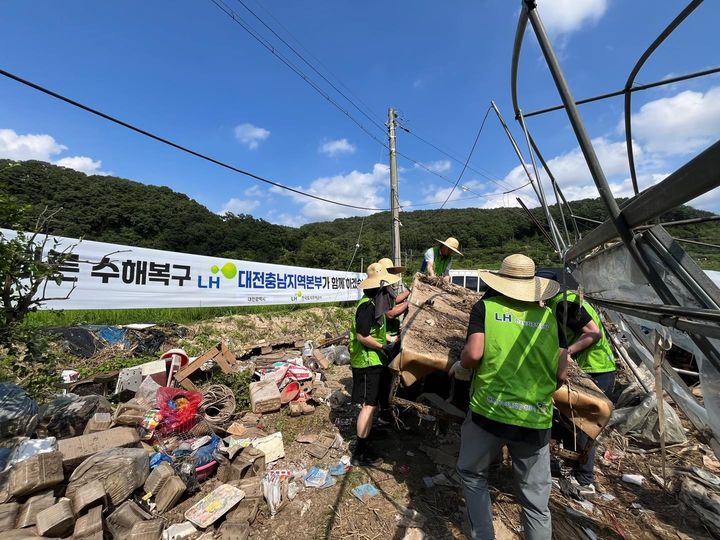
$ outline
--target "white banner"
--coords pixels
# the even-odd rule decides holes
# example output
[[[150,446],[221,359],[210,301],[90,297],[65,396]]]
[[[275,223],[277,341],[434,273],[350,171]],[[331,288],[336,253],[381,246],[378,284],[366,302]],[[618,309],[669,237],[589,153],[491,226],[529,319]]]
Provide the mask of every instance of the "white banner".
[[[53,249],[61,253],[71,247],[72,256],[62,267],[63,280],[61,284],[49,283],[45,292],[45,298],[63,298],[72,290],[68,299],[46,301],[40,309],[103,309],[232,306],[354,301],[361,297],[361,291],[357,287],[366,275],[361,273],[314,269],[218,258],[51,236],[45,248],[45,256]],[[17,231],[0,229],[0,234],[7,239],[17,237]]]

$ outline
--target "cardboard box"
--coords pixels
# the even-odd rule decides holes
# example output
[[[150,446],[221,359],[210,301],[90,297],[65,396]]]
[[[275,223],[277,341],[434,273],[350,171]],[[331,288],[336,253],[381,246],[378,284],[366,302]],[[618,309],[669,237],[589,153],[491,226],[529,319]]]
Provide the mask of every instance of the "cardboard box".
[[[98,505],[90,509],[87,514],[77,519],[73,534],[73,540],[103,540],[102,506]]]
[[[160,540],[163,532],[163,520],[151,520],[149,521],[144,521],[136,523],[133,527],[127,540]]]
[[[135,446],[139,442],[140,438],[136,429],[131,427],[117,427],[98,433],[94,433],[66,439],[58,440],[58,450],[62,453],[63,459],[63,467],[68,470],[72,470],[89,457],[103,450],[114,448],[129,447]]]
[[[101,508],[104,505],[106,494],[103,484],[100,480],[94,480],[78,488],[71,496],[72,505],[75,515],[81,515],[86,508],[99,504]]]
[[[75,520],[70,500],[66,498],[62,498],[54,505],[38,513],[36,526],[39,534],[42,536],[57,537],[63,537],[72,530]]]
[[[42,511],[56,504],[56,498],[52,489],[47,491],[30,497],[22,506],[17,517],[16,527],[20,529],[32,526],[36,524],[37,514]]]
[[[145,512],[134,502],[128,500],[122,504],[107,518],[106,523],[108,529],[112,534],[114,538],[126,538],[136,523],[150,519],[151,516]]]
[[[64,477],[63,470],[63,456],[59,451],[44,453],[36,455],[14,466],[11,471],[9,490],[10,494],[16,497],[27,495],[42,490],[53,487],[63,481]]]
[[[19,503],[13,502],[12,503],[0,504],[0,533],[14,529],[17,517],[20,507]]]
[[[165,482],[160,492],[156,494],[155,503],[156,501],[156,508],[159,513],[162,513],[174,507],[182,496],[186,489],[186,485],[180,477],[176,475],[173,475]]]

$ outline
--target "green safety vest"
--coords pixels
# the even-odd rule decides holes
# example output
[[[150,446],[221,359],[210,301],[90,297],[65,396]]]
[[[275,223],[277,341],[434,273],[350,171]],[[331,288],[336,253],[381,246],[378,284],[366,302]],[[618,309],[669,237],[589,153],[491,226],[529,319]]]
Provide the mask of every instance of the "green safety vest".
[[[500,296],[483,300],[485,307],[485,333],[484,352],[481,362],[474,372],[471,388],[470,407],[473,411],[489,419],[506,424],[536,429],[546,429],[551,427],[553,410],[552,396],[557,386],[557,372],[559,361],[558,324],[550,309],[536,304]]]
[[[596,343],[576,354],[575,359],[579,367],[587,373],[605,373],[615,371],[616,367],[613,351],[598,313],[588,302],[584,302],[576,292],[572,291],[561,292],[548,301],[548,305],[557,316],[557,307],[565,300],[581,306],[590,316],[600,330],[601,337]],[[558,323],[564,328],[569,346],[580,337],[563,325],[563,321],[558,319]]]
[[[434,258],[433,263],[433,269],[436,276],[444,276],[446,270],[452,258],[452,255],[445,257],[440,254],[440,246],[434,246],[433,249]]]
[[[372,301],[369,297],[363,296],[357,304],[350,331],[349,348],[351,359],[351,366],[354,368],[362,368],[379,365],[383,365],[378,352],[367,348],[360,343],[357,338],[356,321],[357,310],[362,304]],[[383,345],[387,344],[386,333],[386,319],[383,315],[383,321],[381,326],[374,322],[371,327],[370,336]]]

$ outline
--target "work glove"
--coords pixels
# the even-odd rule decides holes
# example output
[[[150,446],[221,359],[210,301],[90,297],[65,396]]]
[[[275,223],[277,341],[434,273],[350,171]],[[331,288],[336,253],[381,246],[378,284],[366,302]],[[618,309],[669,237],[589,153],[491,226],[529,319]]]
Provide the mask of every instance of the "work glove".
[[[461,365],[460,361],[456,361],[451,367],[449,371],[449,376],[457,380],[464,381],[470,381],[472,374],[472,369],[465,368]]]
[[[397,342],[393,342],[385,344],[382,348],[382,352],[386,359],[386,362],[389,363],[392,361],[397,354]]]

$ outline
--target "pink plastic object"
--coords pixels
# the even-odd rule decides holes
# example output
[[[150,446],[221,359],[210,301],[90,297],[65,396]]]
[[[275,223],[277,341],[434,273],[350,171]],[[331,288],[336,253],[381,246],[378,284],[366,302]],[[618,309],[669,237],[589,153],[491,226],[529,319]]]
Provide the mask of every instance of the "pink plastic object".
[[[281,404],[286,404],[292,401],[297,398],[300,392],[300,383],[294,381],[287,384],[281,393],[281,399],[280,397]]]
[[[196,477],[198,482],[202,482],[206,480],[214,471],[218,465],[217,461],[214,460],[200,467],[196,468]]]

